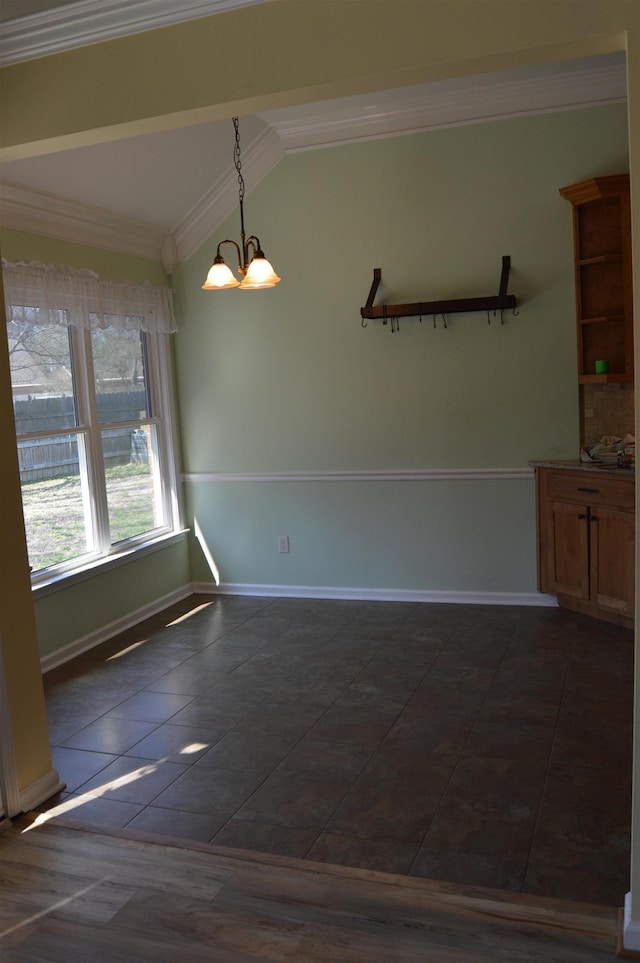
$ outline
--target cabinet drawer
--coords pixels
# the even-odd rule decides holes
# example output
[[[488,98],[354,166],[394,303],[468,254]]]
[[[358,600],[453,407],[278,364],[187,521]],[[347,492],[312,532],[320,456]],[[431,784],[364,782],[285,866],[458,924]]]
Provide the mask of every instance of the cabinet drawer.
[[[552,472],[547,473],[546,488],[546,495],[553,499],[573,501],[584,505],[599,506],[633,510],[635,503],[635,483],[633,478],[598,477],[594,472]]]

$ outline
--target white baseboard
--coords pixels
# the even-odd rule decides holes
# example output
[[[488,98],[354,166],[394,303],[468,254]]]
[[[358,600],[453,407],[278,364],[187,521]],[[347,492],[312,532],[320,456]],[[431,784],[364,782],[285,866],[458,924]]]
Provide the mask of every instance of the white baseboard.
[[[174,604],[193,594],[194,590],[190,583],[134,611],[67,645],[41,658],[41,671],[45,673],[89,650]]]
[[[300,598],[338,600],[385,601],[514,606],[557,607],[557,599],[553,596],[537,593],[456,592],[400,589],[379,589],[309,586],[232,583],[196,582],[185,586],[156,600],[41,658],[41,671],[45,673],[88,651],[124,631],[193,594],[248,596],[270,598]]]
[[[22,812],[29,812],[46,800],[65,788],[65,783],[61,782],[58,773],[55,769],[51,769],[45,774],[19,792],[20,807]]]
[[[460,604],[558,607],[556,597],[536,592],[529,593],[456,592],[420,590],[351,588],[316,586],[268,585],[255,584],[198,582],[193,584],[193,592],[201,594],[212,594],[266,597],[377,601],[392,601]]]

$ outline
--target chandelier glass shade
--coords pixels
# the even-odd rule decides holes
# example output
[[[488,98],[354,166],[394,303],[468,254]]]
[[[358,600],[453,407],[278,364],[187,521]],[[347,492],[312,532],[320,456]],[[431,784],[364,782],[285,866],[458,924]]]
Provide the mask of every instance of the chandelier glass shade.
[[[275,272],[270,262],[266,259],[258,238],[254,234],[247,238],[245,234],[243,205],[245,188],[241,165],[238,117],[233,117],[235,135],[234,162],[238,177],[241,230],[241,245],[229,238],[219,243],[214,261],[202,286],[203,290],[221,290],[238,287],[242,290],[256,290],[274,287],[281,279]],[[231,245],[235,248],[238,261],[238,272],[241,279],[238,279],[226,264],[221,251],[222,245]]]

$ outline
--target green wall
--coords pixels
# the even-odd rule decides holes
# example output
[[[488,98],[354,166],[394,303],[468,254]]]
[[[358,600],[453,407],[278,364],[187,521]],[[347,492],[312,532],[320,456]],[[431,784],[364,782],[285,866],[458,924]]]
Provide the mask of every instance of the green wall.
[[[204,292],[200,289],[219,239],[239,234],[235,214],[178,272],[181,329],[175,341],[188,509],[218,567],[223,585],[327,587],[497,593],[535,593],[535,510],[531,459],[577,457],[579,444],[571,211],[557,189],[588,177],[628,170],[626,109],[624,104],[467,126],[288,155],[245,201],[246,230],[258,234],[283,282],[267,292]],[[375,321],[361,328],[359,311],[366,299],[375,266],[383,269],[378,304],[497,293],[503,254],[512,256],[509,291],[518,297],[519,313],[488,321],[485,314],[454,315],[434,330],[432,318],[401,320],[399,334]],[[471,474],[457,480],[378,481],[379,472],[467,469]],[[371,472],[360,481],[295,481],[287,472]],[[193,579],[210,582],[210,570],[198,545],[192,544]],[[522,469],[513,479],[486,480],[481,469]],[[291,554],[278,555],[276,535],[291,536]],[[244,474],[249,480],[208,480],[207,473]],[[282,482],[252,480],[259,473],[284,473]]]
[[[168,279],[160,263],[153,260],[120,253],[6,228],[0,228],[0,243],[2,250],[2,257],[9,261],[35,261],[63,265],[81,269],[94,270],[104,278],[128,280],[138,283],[148,282],[154,285],[163,286],[168,284]]]
[[[188,525],[196,525],[202,539],[191,538],[189,556],[183,542],[37,599],[36,616],[41,656],[88,637],[195,583],[214,582],[202,543],[216,564],[223,587],[239,590],[401,593],[535,597],[535,512],[530,459],[576,456],[578,425],[570,210],[557,188],[590,176],[628,170],[624,104],[450,129],[290,155],[246,199],[247,229],[257,234],[284,281],[272,291],[207,293],[200,290],[219,238],[239,233],[236,214],[176,274],[179,330],[175,344]],[[457,315],[433,329],[432,319],[404,319],[396,335],[376,321],[361,328],[359,311],[367,296],[374,266],[383,268],[379,303],[496,293],[503,253],[512,256],[510,291],[518,296],[520,314],[488,323],[483,315]],[[0,235],[3,257],[91,267],[106,276],[167,283],[156,262],[4,229]],[[290,535],[291,553],[277,553],[277,535]],[[514,477],[486,477],[483,470],[516,469]],[[394,479],[393,472],[425,472],[421,480]],[[207,480],[207,474],[244,475],[248,480]],[[326,473],[359,472],[357,481],[344,481]],[[281,473],[283,481],[254,480],[262,473]],[[315,472],[313,481],[294,479],[297,472]],[[428,473],[459,471],[452,480]]]
[[[293,586],[303,586],[302,595],[324,588],[333,593],[369,597],[370,590],[386,590],[385,597],[403,597],[404,593],[435,593],[439,597],[453,593],[521,593],[534,590],[535,568],[532,554],[535,526],[532,510],[533,480],[478,480],[392,482],[394,481],[274,483],[197,483],[191,487],[190,511],[199,527],[224,585],[275,586],[285,593]],[[192,574],[195,582],[212,580],[200,542],[192,544]],[[278,534],[290,535],[290,554],[277,553]]]
[[[102,641],[168,604],[181,595],[189,594],[190,581],[187,540],[183,540],[99,574],[72,584],[61,590],[38,597],[34,603],[40,655],[51,658],[57,650],[76,643],[82,648],[85,639],[90,646],[95,637]]]
[[[171,599],[190,584],[189,562],[187,546],[184,541],[144,555],[110,570],[98,570],[91,577],[54,591],[49,588],[45,593],[35,592],[35,615],[40,656],[47,657],[59,650],[85,639],[103,635],[107,626],[116,629],[165,598]],[[95,270],[103,277],[118,278],[161,285],[167,284],[167,277],[160,264],[154,261],[12,230],[5,229],[0,232],[2,256],[10,261],[33,260]]]

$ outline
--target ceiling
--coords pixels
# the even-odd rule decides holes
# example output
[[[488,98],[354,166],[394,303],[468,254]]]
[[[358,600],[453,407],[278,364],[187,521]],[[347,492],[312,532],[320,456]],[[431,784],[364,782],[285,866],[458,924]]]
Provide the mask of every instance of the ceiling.
[[[7,162],[0,166],[0,215],[5,226],[162,260],[169,271],[177,260],[188,258],[237,206],[237,183],[233,163],[233,127],[227,119]],[[620,101],[626,99],[625,55],[616,53],[397,89],[273,111],[240,118],[243,171],[248,193],[287,153],[449,126]],[[102,16],[101,29],[106,30],[104,18],[109,11],[120,35],[127,31],[124,7],[129,13],[172,8],[173,19],[187,19],[260,0],[131,0],[76,0],[62,4],[49,0],[0,0],[0,18],[11,27],[12,44],[2,50],[5,62],[14,62],[36,35],[58,49],[80,43],[89,17]],[[141,29],[139,16],[128,32]]]
[[[3,22],[41,12],[64,5],[65,0],[32,0],[2,0],[0,7],[0,22]]]

